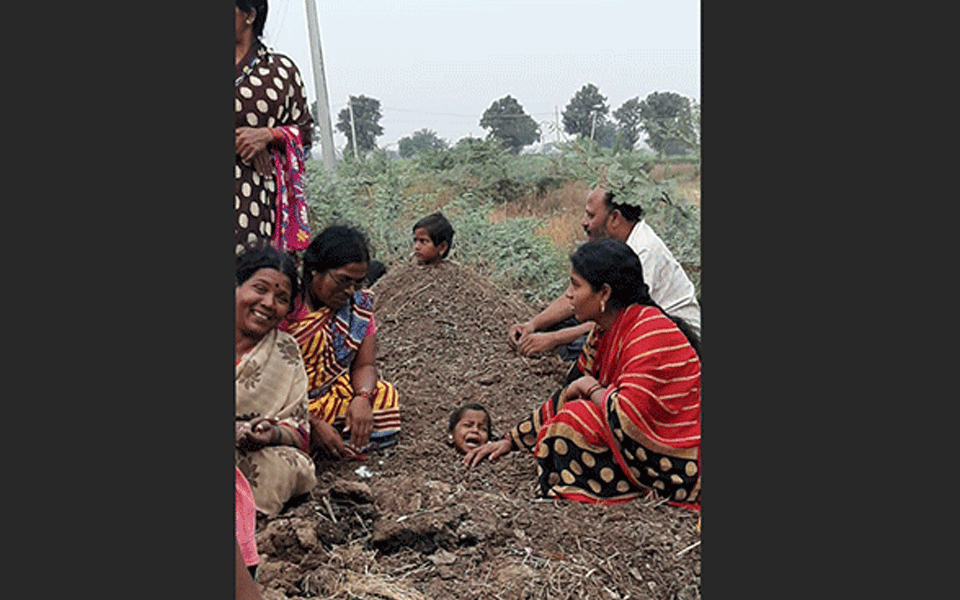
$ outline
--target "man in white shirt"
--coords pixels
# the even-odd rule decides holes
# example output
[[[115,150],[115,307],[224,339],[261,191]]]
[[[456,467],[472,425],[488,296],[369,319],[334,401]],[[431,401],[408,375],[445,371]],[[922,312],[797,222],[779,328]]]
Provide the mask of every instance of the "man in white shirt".
[[[700,308],[695,295],[695,288],[678,262],[663,242],[643,219],[643,209],[637,205],[616,202],[613,194],[597,187],[588,194],[585,205],[585,215],[582,225],[589,239],[608,237],[623,241],[637,253],[642,265],[644,281],[648,286],[651,298],[669,315],[685,319],[699,339],[701,329]],[[509,336],[510,344],[525,356],[541,354],[576,341],[593,327],[592,321],[554,330],[549,329],[573,318],[573,311],[568,300],[562,296],[529,321],[511,326]]]

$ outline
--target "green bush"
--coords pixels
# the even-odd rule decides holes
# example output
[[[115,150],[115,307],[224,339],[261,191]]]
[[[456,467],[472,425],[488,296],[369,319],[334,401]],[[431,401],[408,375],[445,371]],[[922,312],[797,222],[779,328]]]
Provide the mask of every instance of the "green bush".
[[[339,161],[332,173],[325,170],[319,161],[307,161],[305,188],[312,230],[316,232],[332,223],[347,222],[363,228],[370,240],[374,257],[388,265],[409,260],[412,250],[412,224],[439,206],[456,230],[450,258],[479,269],[498,285],[517,294],[532,303],[549,302],[565,290],[569,248],[555,248],[550,240],[537,233],[541,219],[515,218],[497,224],[489,218],[492,209],[520,198],[537,197],[568,182],[594,183],[604,174],[612,173],[632,189],[654,190],[661,199],[642,202],[648,221],[687,270],[700,295],[700,212],[697,207],[677,204],[678,195],[674,182],[653,185],[649,177],[652,155],[637,152],[614,153],[587,140],[564,144],[560,156],[512,155],[495,141],[466,138],[450,149],[425,152],[411,159],[394,159],[381,150],[370,153],[361,162],[350,158]],[[439,202],[440,194],[449,199]]]

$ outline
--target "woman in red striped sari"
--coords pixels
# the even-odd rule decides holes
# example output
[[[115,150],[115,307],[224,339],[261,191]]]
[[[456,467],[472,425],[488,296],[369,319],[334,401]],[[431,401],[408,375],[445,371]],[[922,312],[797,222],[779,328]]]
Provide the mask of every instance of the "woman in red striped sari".
[[[525,447],[536,456],[541,496],[610,504],[630,500],[650,490],[676,504],[700,509],[700,364],[697,339],[684,322],[667,317],[650,298],[638,257],[626,244],[609,238],[584,243],[571,258],[570,285],[566,293],[578,320],[596,323],[564,388],[507,433],[505,437],[470,451],[463,462],[472,467],[488,456],[492,460],[509,451]]]

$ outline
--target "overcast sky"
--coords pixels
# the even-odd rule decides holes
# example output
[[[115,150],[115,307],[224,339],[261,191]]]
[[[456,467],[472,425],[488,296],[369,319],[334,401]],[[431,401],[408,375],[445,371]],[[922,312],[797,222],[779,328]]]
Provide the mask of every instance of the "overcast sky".
[[[511,94],[540,125],[546,140],[557,139],[551,125],[576,92],[589,82],[597,86],[612,112],[628,99],[669,90],[700,101],[700,1],[686,0],[374,0],[355,2],[324,2],[320,0],[270,0],[264,40],[272,48],[293,58],[307,82],[309,101],[316,99],[304,2],[316,2],[325,74],[336,148],[342,149],[347,139],[335,129],[337,115],[352,94],[376,98],[381,104],[383,134],[377,140],[378,145],[396,150],[398,140],[426,127],[452,144],[465,136],[484,137],[487,132],[478,126],[482,113],[496,100]]]

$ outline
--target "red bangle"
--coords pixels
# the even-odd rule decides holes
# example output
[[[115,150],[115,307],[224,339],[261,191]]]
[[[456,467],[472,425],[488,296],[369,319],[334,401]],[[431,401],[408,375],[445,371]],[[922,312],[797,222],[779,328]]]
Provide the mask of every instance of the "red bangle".
[[[354,392],[354,397],[365,397],[369,402],[372,398],[372,390],[359,390]]]
[[[282,129],[278,128],[270,128],[269,130],[272,136],[274,141],[283,141],[284,137]]]

